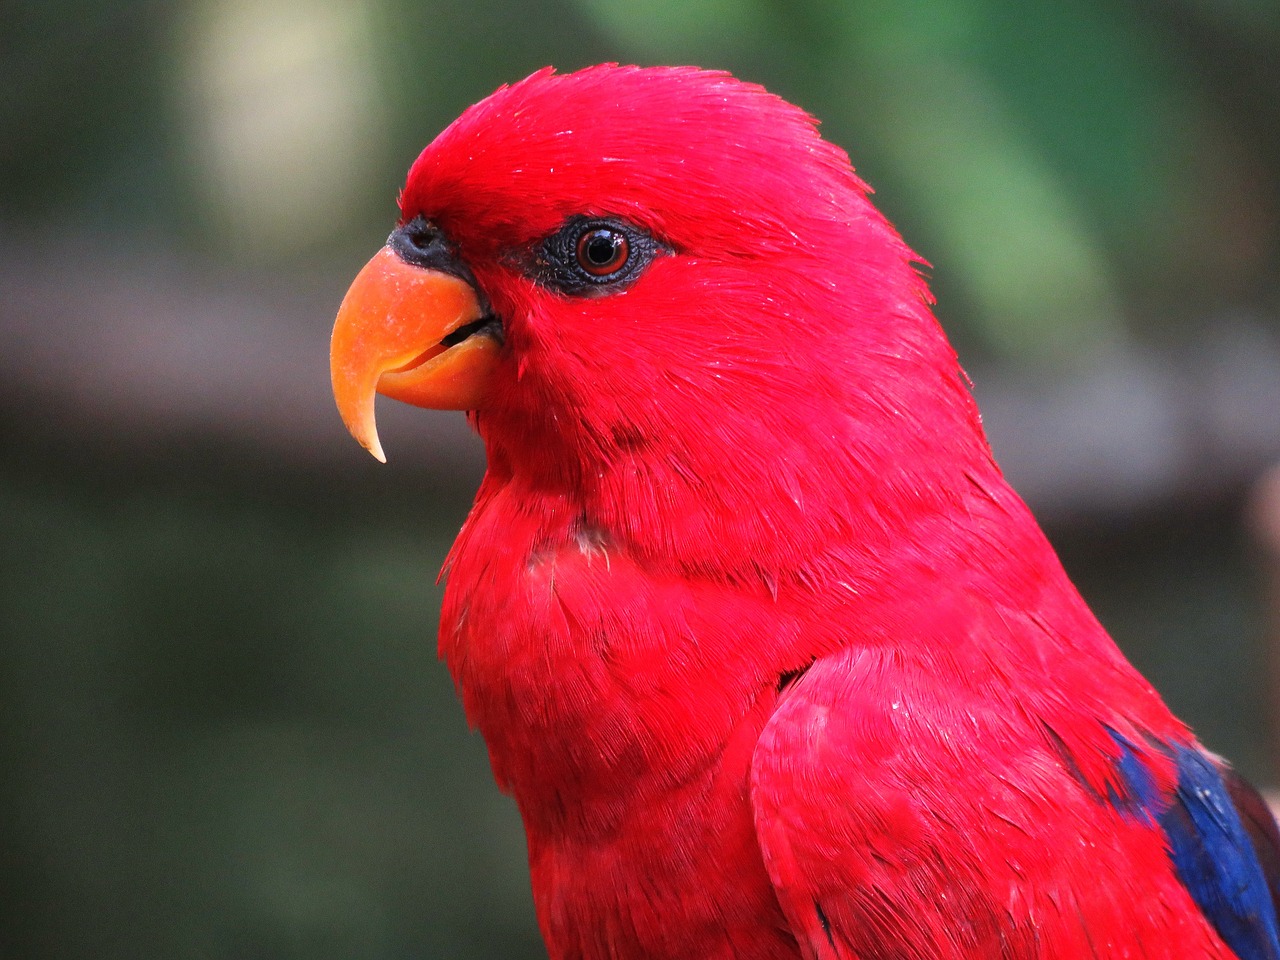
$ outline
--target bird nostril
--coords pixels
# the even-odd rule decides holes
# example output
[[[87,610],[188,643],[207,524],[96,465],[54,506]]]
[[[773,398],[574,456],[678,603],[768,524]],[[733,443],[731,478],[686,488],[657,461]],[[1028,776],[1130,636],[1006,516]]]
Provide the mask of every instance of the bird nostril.
[[[388,239],[388,245],[406,262],[429,268],[441,269],[447,272],[458,273],[458,268],[454,260],[454,251],[439,228],[425,217],[420,214],[395,229]]]
[[[425,255],[430,250],[433,244],[439,242],[440,238],[439,231],[422,216],[418,215],[399,229],[406,246]]]

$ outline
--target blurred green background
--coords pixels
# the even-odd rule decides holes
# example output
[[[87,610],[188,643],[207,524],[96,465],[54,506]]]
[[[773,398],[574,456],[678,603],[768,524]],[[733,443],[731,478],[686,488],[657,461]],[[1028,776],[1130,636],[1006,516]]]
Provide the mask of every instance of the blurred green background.
[[[826,0],[533,0],[526,2],[255,0],[56,0],[5,5],[0,42],[0,696],[4,711],[0,811],[1,956],[77,958],[539,957],[518,818],[492,785],[482,744],[468,732],[434,648],[438,568],[484,465],[460,417],[384,407],[379,417],[391,465],[379,467],[344,434],[327,393],[328,326],[348,281],[388,233],[403,172],[421,147],[468,103],[548,62],[565,70],[601,60],[701,63],[756,80],[813,111],[877,190],[877,201],[933,266],[939,311],[973,377],[999,457],[1046,524],[1076,580],[1126,650],[1206,740],[1261,782],[1274,783],[1262,563],[1242,515],[1251,484],[1280,454],[1280,13],[1273,0],[917,0],[896,4]]]

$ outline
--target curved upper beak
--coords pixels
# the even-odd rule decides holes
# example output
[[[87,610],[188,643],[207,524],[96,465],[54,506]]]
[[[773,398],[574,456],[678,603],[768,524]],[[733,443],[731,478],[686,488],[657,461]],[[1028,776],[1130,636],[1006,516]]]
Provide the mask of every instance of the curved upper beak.
[[[383,247],[356,276],[339,309],[331,340],[331,378],[336,404],[349,431],[377,460],[386,461],[376,430],[374,403],[376,392],[418,406],[442,409],[470,410],[482,407],[501,346],[495,335],[496,322],[486,315],[473,284],[449,273],[405,262],[390,246]]]

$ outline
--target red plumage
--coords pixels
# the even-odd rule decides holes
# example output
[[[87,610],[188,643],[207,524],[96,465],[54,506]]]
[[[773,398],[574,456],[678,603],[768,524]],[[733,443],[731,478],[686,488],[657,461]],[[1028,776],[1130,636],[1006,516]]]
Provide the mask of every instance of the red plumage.
[[[935,318],[914,255],[874,207],[842,151],[820,139],[808,115],[757,87],[701,70],[601,66],[565,76],[542,71],[468,109],[414,163],[401,199],[403,223],[422,216],[442,233],[502,324],[503,350],[485,406],[471,416],[488,452],[489,470],[449,559],[439,643],[471,721],[485,736],[498,784],[515,797],[526,826],[535,903],[551,956],[556,959],[1233,957],[1180,880],[1154,816],[1169,806],[1179,775],[1168,746],[1194,741],[1118,651],[1073,588],[1035,522],[994,464],[967,383]],[[615,217],[652,236],[661,248],[633,283],[574,296],[547,285],[537,246],[574,217]],[[1139,810],[1132,771],[1140,768],[1154,799]]]

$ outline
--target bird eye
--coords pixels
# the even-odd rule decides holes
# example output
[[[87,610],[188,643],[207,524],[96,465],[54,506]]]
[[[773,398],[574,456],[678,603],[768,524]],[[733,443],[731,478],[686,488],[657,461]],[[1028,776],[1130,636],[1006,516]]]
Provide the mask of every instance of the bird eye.
[[[570,295],[587,296],[603,295],[623,288],[638,277],[655,257],[668,250],[642,229],[622,219],[576,216],[568,219],[557,232],[547,237],[531,251],[529,274],[540,283]]]
[[[630,244],[625,234],[607,227],[596,227],[585,231],[579,236],[576,246],[576,258],[578,266],[593,277],[607,277],[620,271],[625,267],[630,253]]]

